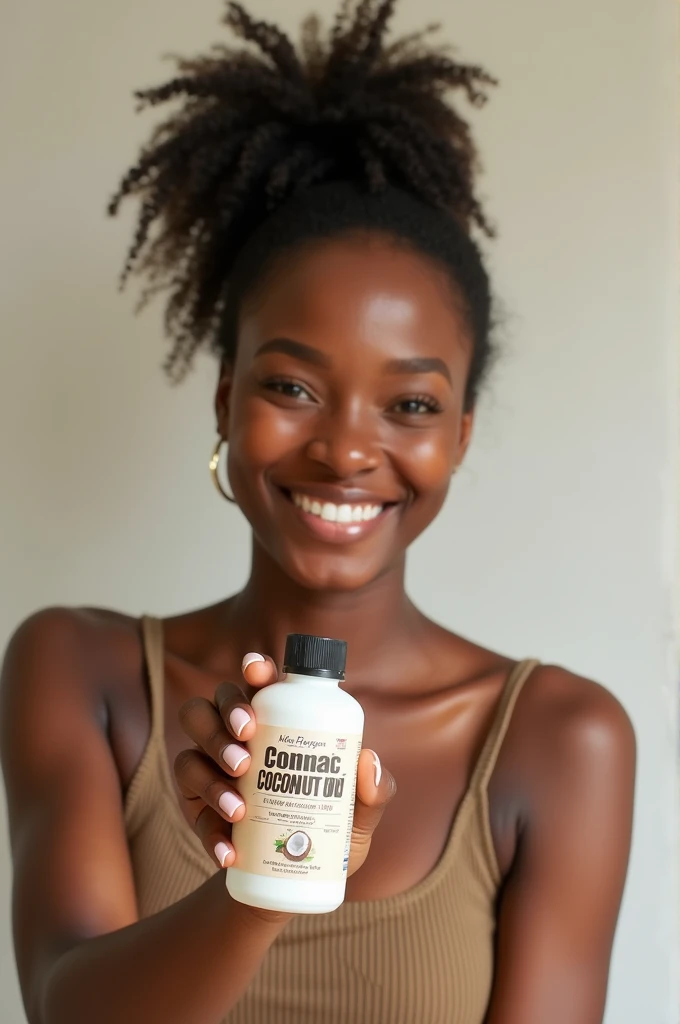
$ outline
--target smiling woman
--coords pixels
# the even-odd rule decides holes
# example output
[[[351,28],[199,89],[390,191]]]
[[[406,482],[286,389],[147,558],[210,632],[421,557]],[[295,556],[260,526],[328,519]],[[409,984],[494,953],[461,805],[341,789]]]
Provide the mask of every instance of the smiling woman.
[[[407,549],[436,518],[471,441],[478,395],[491,359],[492,301],[485,264],[471,233],[489,230],[475,192],[476,151],[467,125],[447,96],[455,88],[480,105],[494,80],[481,68],[457,62],[422,33],[387,44],[393,0],[344,2],[328,41],[312,18],[297,51],[281,32],[229,3],[225,20],[250,46],[179,61],[177,78],[137,94],[144,106],[180,100],[180,108],[158,126],[109,205],[112,214],[126,198],[140,201],[139,219],[123,273],[147,278],[146,297],[166,288],[170,375],[181,377],[201,344],[212,348],[221,362],[214,406],[220,451],[226,443],[229,487],[252,532],[252,566],[245,588],[211,606],[162,621],[99,610],[47,609],[23,623],[10,643],[3,672],[3,750],[14,845],[17,958],[30,1024],[187,1024],[413,1024],[596,1024],[603,1016],[609,961],[629,851],[635,754],[633,731],[621,705],[601,686],[558,667],[511,659],[436,625],[413,605],[403,586]],[[253,909],[229,898],[221,869],[239,864],[231,827],[248,813],[236,781],[248,771],[259,737],[252,692],[277,680],[284,637],[293,631],[348,640],[347,688],[365,707],[367,745],[359,758],[346,903],[329,915],[293,915]],[[297,827],[290,857],[300,862],[314,840]]]
[[[474,407],[465,408],[473,340],[456,294],[459,287],[435,259],[403,245],[396,246],[381,232],[349,235],[344,227],[339,235],[304,246],[270,277],[266,295],[242,304],[237,351],[233,363],[225,361],[217,393],[218,430],[229,443],[228,474],[234,496],[255,530],[256,559],[262,545],[288,577],[311,589],[356,590],[387,572],[401,571],[406,549],[438,512],[470,438]],[[324,203],[339,190],[334,185],[316,190],[312,202]],[[357,205],[380,202],[389,210],[390,196],[374,200],[358,195]]]

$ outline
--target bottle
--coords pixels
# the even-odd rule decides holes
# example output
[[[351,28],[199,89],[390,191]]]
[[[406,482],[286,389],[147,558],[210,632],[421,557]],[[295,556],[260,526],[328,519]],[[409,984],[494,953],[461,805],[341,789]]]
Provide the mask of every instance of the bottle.
[[[252,701],[258,731],[248,745],[251,758],[250,768],[235,782],[246,804],[246,815],[231,828],[237,861],[226,871],[226,886],[233,899],[259,908],[294,913],[325,913],[336,909],[344,900],[356,785],[356,776],[364,723],[362,705],[337,685],[345,678],[346,642],[301,634],[288,635],[283,666],[284,679],[257,692]]]

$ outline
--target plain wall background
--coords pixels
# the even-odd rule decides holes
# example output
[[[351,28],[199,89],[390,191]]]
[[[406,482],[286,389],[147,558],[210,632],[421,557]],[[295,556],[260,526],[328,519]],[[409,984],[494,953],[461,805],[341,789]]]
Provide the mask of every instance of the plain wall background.
[[[502,333],[504,355],[480,411],[473,451],[438,522],[417,545],[409,564],[414,597],[437,619],[509,654],[554,660],[601,680],[620,697],[634,720],[639,742],[639,774],[632,862],[613,963],[607,1024],[678,1024],[676,727],[677,654],[673,601],[675,502],[676,277],[675,4],[670,0],[402,0],[396,26],[407,29],[438,18],[464,58],[487,65],[503,81],[488,108],[475,118],[488,172],[482,186],[502,234],[489,253],[497,287],[511,314]],[[118,0],[114,5],[82,0],[4,0],[0,11],[1,181],[2,227],[0,385],[0,644],[25,614],[48,603],[89,603],[164,614],[214,600],[241,583],[247,568],[247,532],[238,512],[216,499],[206,468],[213,439],[212,393],[215,369],[207,357],[181,389],[171,389],[162,376],[161,306],[133,319],[135,286],[121,298],[115,287],[131,225],[131,211],[118,221],[106,220],[104,207],[155,115],[135,116],[131,90],[168,78],[172,67],[158,59],[166,51],[194,53],[220,38],[221,0]],[[0,849],[0,1019],[6,1024],[22,1021],[8,926],[10,870],[4,827]],[[294,28],[312,0],[256,0],[254,10]],[[336,3],[317,0],[317,7],[330,19]]]

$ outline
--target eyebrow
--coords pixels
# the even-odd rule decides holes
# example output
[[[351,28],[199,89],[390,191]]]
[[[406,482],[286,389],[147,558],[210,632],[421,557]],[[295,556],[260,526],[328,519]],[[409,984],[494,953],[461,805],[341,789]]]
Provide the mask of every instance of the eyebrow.
[[[302,361],[328,369],[332,367],[332,361],[326,354],[313,347],[291,339],[280,337],[265,342],[255,353],[256,357],[274,352],[285,354]]]
[[[387,363],[385,368],[388,373],[397,374],[414,374],[439,373],[452,385],[452,380],[450,370],[446,364],[442,359],[434,357],[413,357],[415,358],[399,359],[392,360]]]
[[[332,368],[332,361],[330,357],[316,348],[295,340],[283,337],[278,337],[265,342],[255,353],[256,357],[275,352],[285,354],[304,362],[327,369]],[[441,375],[452,385],[452,380],[449,368],[442,359],[435,357],[414,357],[409,358],[389,360],[385,365],[385,372],[390,374],[409,375],[432,373],[437,373]]]

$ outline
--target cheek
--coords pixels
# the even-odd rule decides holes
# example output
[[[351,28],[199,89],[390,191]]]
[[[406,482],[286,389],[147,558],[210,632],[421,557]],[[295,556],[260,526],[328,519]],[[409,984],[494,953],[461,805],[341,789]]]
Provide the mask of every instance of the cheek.
[[[276,408],[260,401],[246,401],[233,409],[232,426],[230,430],[229,456],[230,462],[236,471],[253,472],[273,464],[289,451],[296,438],[296,430],[288,417],[282,416]]]
[[[454,445],[451,437],[443,432],[435,432],[423,437],[410,444],[407,451],[402,449],[396,459],[403,474],[417,493],[424,496],[428,491],[437,496],[448,489],[454,465],[455,457]]]

